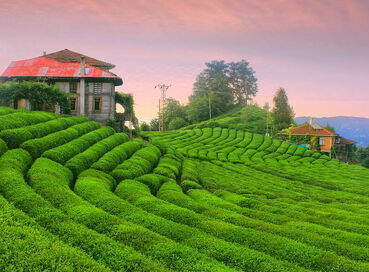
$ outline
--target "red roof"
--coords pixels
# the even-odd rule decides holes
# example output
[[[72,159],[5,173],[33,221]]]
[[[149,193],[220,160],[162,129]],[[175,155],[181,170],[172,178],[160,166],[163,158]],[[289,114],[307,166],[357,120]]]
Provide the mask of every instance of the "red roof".
[[[306,135],[306,134],[314,136],[337,136],[339,135],[323,127],[318,124],[314,123],[312,127],[312,125],[308,123],[305,123],[297,127],[291,128],[289,130],[291,133],[291,135]],[[285,132],[281,132],[281,134],[288,134],[288,133],[284,131]]]
[[[8,67],[1,75],[0,78],[4,79],[24,77],[42,77],[63,78],[65,77],[80,78],[80,62],[61,62],[45,57],[39,57],[31,59],[18,61],[13,61]],[[112,73],[96,67],[86,64],[86,73],[85,78],[103,78],[112,79],[116,85],[122,85],[122,79],[116,75]]]
[[[340,135],[341,140],[340,143],[347,144],[354,144],[357,142],[348,139],[341,136]]]
[[[45,57],[61,62],[65,62],[69,63],[76,62],[80,63],[81,57],[85,55],[66,49],[60,51],[44,55],[44,56],[41,57]],[[99,68],[105,67],[109,69],[111,69],[115,67],[115,65],[105,62],[86,56],[85,57],[86,64],[88,64],[97,67],[101,67]]]

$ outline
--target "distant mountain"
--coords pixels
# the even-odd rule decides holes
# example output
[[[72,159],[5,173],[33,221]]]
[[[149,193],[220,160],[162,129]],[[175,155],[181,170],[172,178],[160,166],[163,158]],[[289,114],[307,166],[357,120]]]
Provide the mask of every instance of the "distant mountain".
[[[342,116],[336,116],[338,117],[333,117],[313,118],[314,122],[315,122],[325,127],[328,124],[333,127],[338,134],[344,137],[357,142],[357,145],[360,146],[365,147],[369,145],[369,118],[365,118]],[[310,117],[297,117],[293,120],[295,120],[296,124],[301,124],[305,122],[309,122]]]

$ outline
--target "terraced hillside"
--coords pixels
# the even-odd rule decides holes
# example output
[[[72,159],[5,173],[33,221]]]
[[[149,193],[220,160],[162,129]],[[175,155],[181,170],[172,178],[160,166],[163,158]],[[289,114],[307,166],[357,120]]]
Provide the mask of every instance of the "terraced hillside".
[[[1,221],[0,244],[0,271],[7,271],[369,271],[369,188],[369,169],[342,164],[335,160],[263,136],[230,129],[198,129],[166,133],[147,133],[145,137],[149,142],[138,139],[130,141],[126,135],[80,117],[63,117],[46,113],[9,111],[0,107],[0,217]]]

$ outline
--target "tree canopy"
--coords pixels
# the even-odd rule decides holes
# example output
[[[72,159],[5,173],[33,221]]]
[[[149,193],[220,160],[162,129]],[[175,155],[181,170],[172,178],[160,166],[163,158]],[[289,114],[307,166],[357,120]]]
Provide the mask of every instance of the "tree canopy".
[[[193,94],[190,96],[187,114],[188,119],[192,122],[197,122],[206,120],[220,115],[230,110],[236,106],[245,106],[252,96],[255,96],[257,91],[257,80],[254,75],[254,71],[246,60],[242,60],[238,62],[225,63],[224,59],[223,61],[214,60],[205,64],[206,68],[197,76],[196,81],[193,86]],[[204,112],[206,108],[207,114]]]
[[[294,113],[292,108],[291,107],[288,103],[288,98],[285,89],[281,88],[279,89],[278,89],[273,99],[274,105],[272,112],[274,120],[274,124],[276,128],[278,131],[289,127],[293,122]]]

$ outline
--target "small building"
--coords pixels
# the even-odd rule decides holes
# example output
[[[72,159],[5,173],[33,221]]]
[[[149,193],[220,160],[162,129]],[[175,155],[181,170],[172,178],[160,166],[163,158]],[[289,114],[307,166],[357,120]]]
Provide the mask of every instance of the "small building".
[[[115,65],[105,62],[65,49],[54,53],[48,54],[44,53],[43,56],[25,60],[13,61],[8,67],[0,76],[0,81],[5,82],[13,80],[20,81],[28,80],[44,82],[48,84],[54,84],[69,94],[72,108],[72,115],[76,116],[81,115],[89,117],[92,120],[103,122],[109,118],[114,118],[115,108],[115,87],[123,84],[122,79],[110,71]],[[17,107],[22,107],[29,108],[27,101],[19,101]]]
[[[330,157],[334,157],[342,161],[348,162],[349,154],[351,148],[356,142],[345,138],[330,130],[316,123],[311,119],[309,123],[305,123],[299,126],[291,128],[285,130],[280,133],[282,135],[300,136],[305,139],[307,135],[311,140],[316,137],[319,142],[320,150],[322,152],[327,153]],[[308,145],[311,143],[305,143]]]

